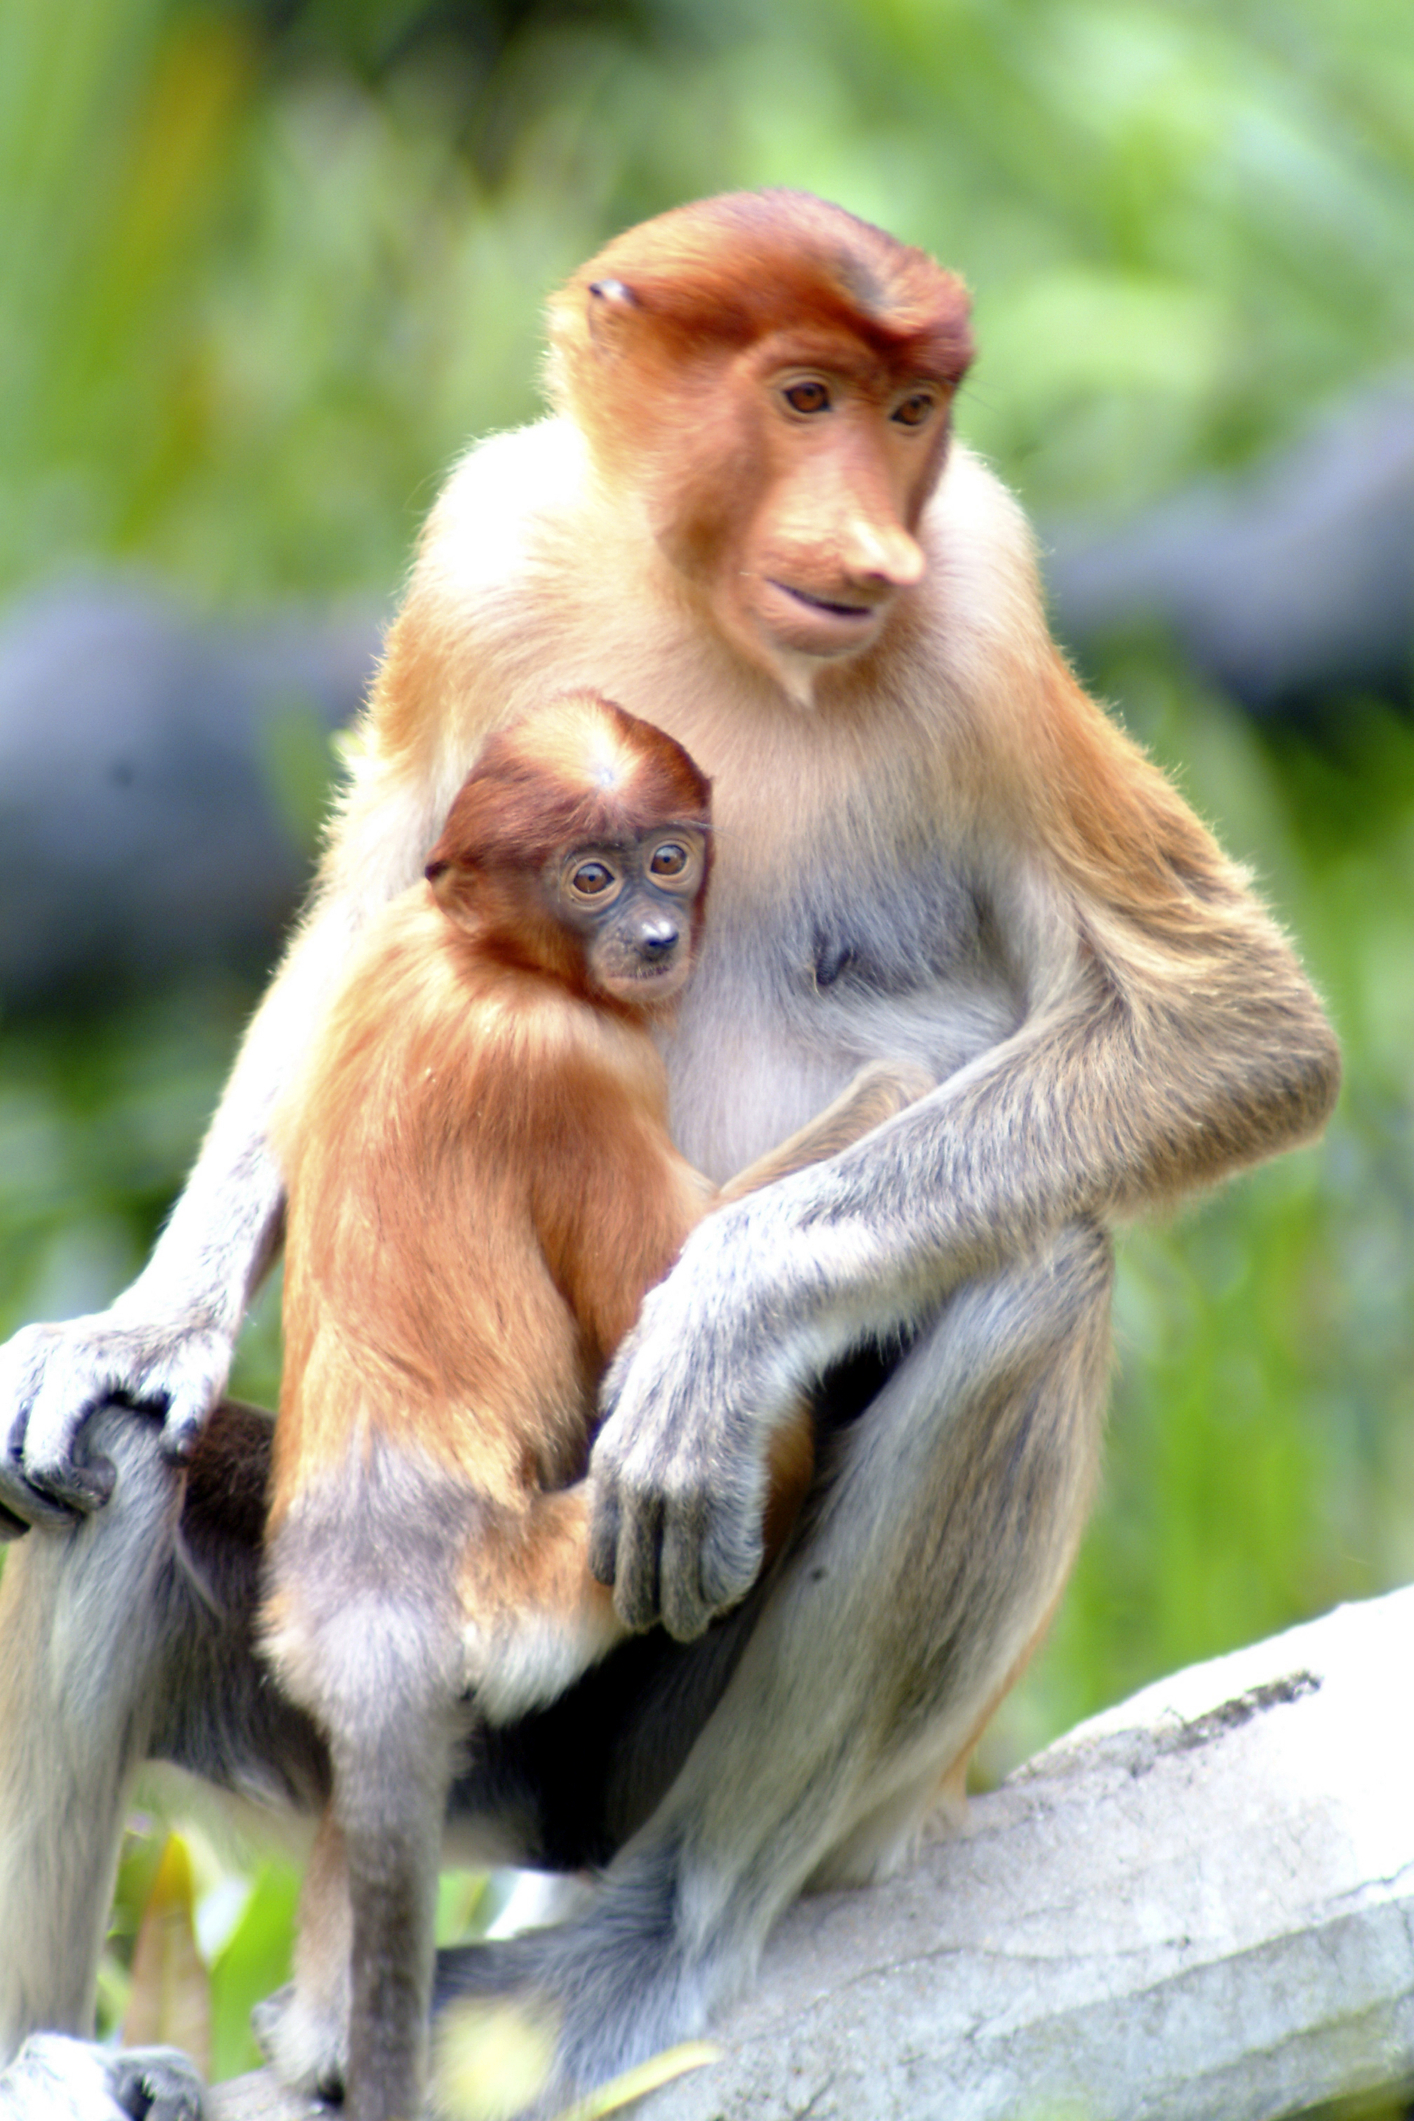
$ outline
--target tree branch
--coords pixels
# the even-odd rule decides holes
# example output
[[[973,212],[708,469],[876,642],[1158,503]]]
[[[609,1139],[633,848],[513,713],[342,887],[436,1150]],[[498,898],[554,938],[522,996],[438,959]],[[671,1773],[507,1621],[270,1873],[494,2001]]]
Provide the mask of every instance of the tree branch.
[[[714,2029],[721,2059],[651,2096],[638,2111],[652,2121],[982,2121],[1064,2111],[1096,2121],[1264,2121],[1340,2096],[1414,2083],[1414,1709],[1410,1689],[1414,1587],[1170,1677],[1073,1732],[970,1807],[965,1825],[930,1841],[908,1873],[876,1889],[814,1896],[791,1910],[770,1943],[757,1984]],[[310,2112],[262,2072],[216,2088],[208,2097],[209,2121],[291,2121]],[[103,2121],[107,2106],[86,2102],[69,2109],[79,2121]]]

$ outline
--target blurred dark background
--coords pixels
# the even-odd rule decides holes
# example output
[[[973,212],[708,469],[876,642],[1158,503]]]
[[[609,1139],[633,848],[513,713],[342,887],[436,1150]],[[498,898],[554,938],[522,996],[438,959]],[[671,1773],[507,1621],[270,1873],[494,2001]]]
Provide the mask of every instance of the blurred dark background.
[[[423,514],[448,464],[474,434],[535,415],[543,295],[610,231],[699,192],[779,181],[817,190],[937,253],[973,286],[980,353],[958,424],[1018,490],[1039,525],[1059,632],[1084,672],[1257,874],[1328,996],[1347,1050],[1347,1091],[1325,1145],[1240,1182],[1169,1230],[1126,1237],[1118,1310],[1120,1357],[1106,1492],[1051,1642],[990,1743],[991,1771],[1147,1677],[1414,1574],[1414,1158],[1410,1122],[1414,1005],[1414,36],[1404,0],[776,0],[249,0],[7,0],[0,26],[0,1328],[101,1305],[136,1268],[178,1183],[308,874],[338,752]],[[218,2066],[244,2053],[239,1992],[288,1916],[289,1879],[265,1873],[218,1965]],[[268,1400],[279,1370],[274,1301],[267,1295],[243,1348],[239,1384]]]

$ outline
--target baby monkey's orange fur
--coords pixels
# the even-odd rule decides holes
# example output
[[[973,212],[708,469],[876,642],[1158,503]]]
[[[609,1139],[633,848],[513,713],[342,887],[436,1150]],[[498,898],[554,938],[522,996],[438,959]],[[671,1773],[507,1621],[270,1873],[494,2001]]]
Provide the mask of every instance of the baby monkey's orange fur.
[[[606,1361],[716,1195],[668,1135],[667,1080],[652,1029],[686,978],[710,872],[709,784],[678,743],[594,694],[573,694],[492,737],[458,798],[420,884],[374,922],[307,1071],[281,1108],[275,1136],[287,1178],[286,1368],[275,1440],[264,1624],[270,1657],[286,1690],[315,1716],[330,1741],[336,1782],[304,1906],[296,2006],[328,2020],[331,2058],[351,2007],[348,2109],[361,2118],[415,2112],[422,2091],[437,1844],[463,1696],[476,1713],[500,1721],[551,1698],[626,1632],[587,1563],[587,1460]],[[845,1146],[930,1086],[917,1070],[876,1066],[820,1118],[726,1189],[734,1195]],[[775,1440],[767,1550],[785,1537],[813,1467],[808,1409]]]

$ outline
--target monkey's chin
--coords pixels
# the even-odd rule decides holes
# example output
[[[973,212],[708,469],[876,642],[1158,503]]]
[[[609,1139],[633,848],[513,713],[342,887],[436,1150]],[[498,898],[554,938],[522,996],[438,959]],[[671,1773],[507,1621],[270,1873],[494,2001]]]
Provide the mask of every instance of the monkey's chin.
[[[735,593],[719,600],[715,608],[718,624],[744,658],[772,681],[795,707],[810,711],[816,706],[816,686],[822,674],[872,647],[882,629],[890,605],[830,607],[825,601],[813,602],[808,593],[791,591],[771,578],[753,572],[746,584],[732,585]]]

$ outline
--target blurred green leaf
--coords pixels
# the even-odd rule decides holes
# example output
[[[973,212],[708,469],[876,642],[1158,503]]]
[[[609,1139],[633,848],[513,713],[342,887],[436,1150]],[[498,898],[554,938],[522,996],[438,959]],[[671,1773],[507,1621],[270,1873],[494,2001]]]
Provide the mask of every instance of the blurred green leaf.
[[[262,2059],[250,2029],[250,2014],[254,2004],[275,1992],[289,1979],[300,1872],[291,1864],[267,1862],[257,1870],[245,1911],[228,1941],[211,1967],[212,2082],[258,2067]]]
[[[181,1835],[171,1834],[168,1838],[139,1925],[132,1958],[129,1995],[121,2034],[123,2045],[138,2047],[175,2046],[187,2053],[205,2075],[211,2062],[211,2002],[209,1981],[197,1951],[194,1923],[194,1882],[192,1865]]]

